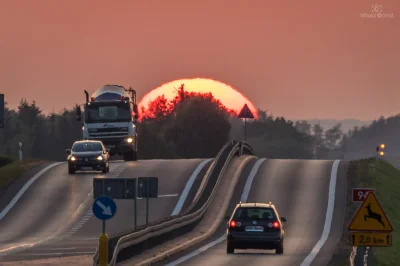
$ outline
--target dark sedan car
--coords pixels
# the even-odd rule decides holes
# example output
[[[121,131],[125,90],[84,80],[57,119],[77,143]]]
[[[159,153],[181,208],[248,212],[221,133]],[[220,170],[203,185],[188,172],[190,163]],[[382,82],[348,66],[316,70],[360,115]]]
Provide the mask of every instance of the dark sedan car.
[[[284,250],[284,229],[283,223],[287,221],[285,217],[280,217],[274,205],[271,203],[238,203],[234,211],[232,217],[228,216],[224,219],[228,220],[227,239],[227,253],[234,253],[234,249],[275,249],[277,254],[282,254]]]
[[[101,141],[83,140],[85,141],[77,141],[73,144],[72,149],[66,149],[68,156],[68,173],[73,174],[77,171],[91,170],[100,171],[104,173],[109,172],[109,149],[105,148]]]

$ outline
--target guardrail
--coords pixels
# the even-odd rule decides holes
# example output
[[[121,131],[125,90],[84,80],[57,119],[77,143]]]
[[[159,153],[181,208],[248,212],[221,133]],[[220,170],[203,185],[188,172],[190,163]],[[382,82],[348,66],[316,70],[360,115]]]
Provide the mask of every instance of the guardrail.
[[[372,247],[365,247],[361,246],[359,247],[353,247],[353,251],[351,252],[350,259],[350,265],[353,266],[371,266],[372,264]]]
[[[117,262],[128,259],[141,253],[146,250],[189,232],[200,222],[209,206],[211,202],[221,177],[224,173],[228,165],[235,155],[240,156],[243,154],[254,155],[254,151],[247,142],[241,142],[233,141],[226,144],[220,151],[215,159],[211,169],[205,177],[207,182],[201,188],[199,195],[189,207],[181,214],[167,217],[161,220],[150,223],[146,229],[144,225],[138,226],[136,230],[130,230],[109,237],[109,266],[114,266]],[[98,247],[94,256],[94,266],[97,266],[98,260]]]

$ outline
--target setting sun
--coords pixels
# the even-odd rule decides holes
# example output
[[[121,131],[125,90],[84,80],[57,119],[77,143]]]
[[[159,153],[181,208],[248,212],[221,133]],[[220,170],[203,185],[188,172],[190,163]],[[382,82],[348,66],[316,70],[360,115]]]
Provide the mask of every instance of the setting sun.
[[[143,106],[147,109],[148,104],[159,96],[164,95],[167,100],[172,100],[175,95],[177,89],[184,83],[185,90],[190,92],[207,93],[211,92],[216,99],[220,100],[222,104],[226,106],[228,109],[232,109],[239,113],[244,104],[247,104],[256,119],[258,115],[257,109],[251,101],[245,96],[231,86],[221,82],[210,79],[202,78],[194,78],[192,79],[181,79],[166,83],[154,89],[145,95],[139,102],[139,106]],[[139,107],[139,113],[141,117],[141,111]]]

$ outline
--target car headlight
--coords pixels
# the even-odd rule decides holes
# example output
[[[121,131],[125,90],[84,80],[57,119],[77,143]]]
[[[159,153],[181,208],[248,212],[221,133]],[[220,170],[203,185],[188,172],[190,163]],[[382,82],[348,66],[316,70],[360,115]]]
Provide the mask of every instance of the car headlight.
[[[97,159],[98,160],[100,161],[104,159],[103,158],[102,156],[98,156]]]
[[[134,142],[133,141],[133,138],[127,138],[127,142],[130,143]]]
[[[72,161],[76,161],[76,157],[72,156],[71,156],[70,160]]]

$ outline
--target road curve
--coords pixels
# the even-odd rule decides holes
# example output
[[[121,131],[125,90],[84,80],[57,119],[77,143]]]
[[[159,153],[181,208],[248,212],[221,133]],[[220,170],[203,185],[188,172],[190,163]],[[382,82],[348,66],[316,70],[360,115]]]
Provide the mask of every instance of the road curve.
[[[173,266],[178,265],[267,265],[291,265],[312,266],[326,265],[329,261],[341,236],[344,217],[346,190],[346,174],[348,162],[339,162],[337,173],[333,179],[336,180],[336,186],[330,186],[333,161],[323,160],[263,160],[251,185],[248,195],[247,202],[267,202],[272,201],[277,207],[280,214],[288,219],[285,229],[285,250],[283,255],[274,255],[274,250],[270,251],[256,250],[235,250],[235,254],[226,254],[226,242],[223,226],[219,231],[209,242],[207,247],[203,244],[187,253],[163,263],[163,265]],[[330,230],[323,232],[328,208],[329,192],[334,192],[331,196],[332,217]],[[247,169],[247,173],[243,172],[249,177],[251,169]],[[324,241],[324,234],[328,238]],[[239,201],[240,197],[233,200]]]
[[[4,218],[0,220],[0,261],[28,260],[46,257],[93,254],[96,248],[102,224],[92,213],[91,209],[93,201],[92,184],[93,177],[129,177],[154,176],[159,178],[159,195],[164,198],[150,200],[149,222],[162,218],[171,214],[177,204],[179,197],[185,186],[187,181],[194,171],[205,159],[191,159],[189,160],[148,160],[132,162],[117,161],[110,164],[110,172],[106,174],[85,173],[67,174],[66,164],[61,164],[49,170],[36,180]],[[107,221],[106,231],[109,235],[133,228],[133,202],[117,200],[117,213],[111,220]],[[139,200],[137,205],[138,209],[138,224],[145,224],[145,204],[144,200]],[[205,173],[212,161],[202,165],[204,165],[192,187],[191,194],[196,190],[200,180]]]

